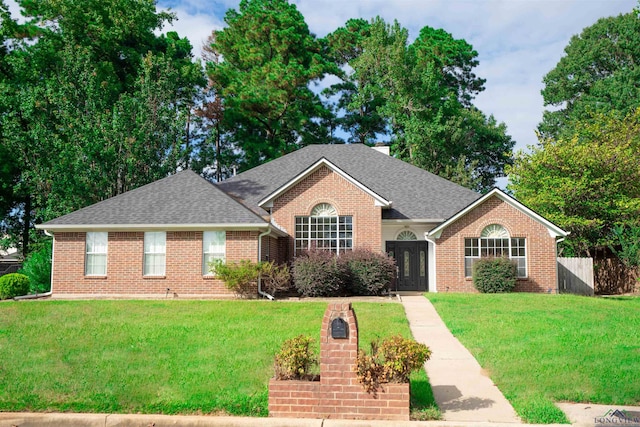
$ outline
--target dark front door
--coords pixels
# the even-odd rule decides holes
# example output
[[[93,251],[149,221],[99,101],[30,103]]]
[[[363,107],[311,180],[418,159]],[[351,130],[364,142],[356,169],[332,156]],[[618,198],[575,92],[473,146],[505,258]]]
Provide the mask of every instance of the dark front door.
[[[386,251],[395,259],[398,268],[397,291],[428,291],[427,241],[386,241]]]

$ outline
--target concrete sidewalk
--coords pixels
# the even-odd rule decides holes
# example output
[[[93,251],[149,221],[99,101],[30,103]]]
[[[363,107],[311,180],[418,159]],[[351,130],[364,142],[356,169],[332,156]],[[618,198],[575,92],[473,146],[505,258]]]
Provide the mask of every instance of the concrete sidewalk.
[[[61,413],[0,413],[0,427],[259,427],[429,427],[535,427],[535,425],[496,423],[441,421],[370,421],[318,419],[276,418],[240,417],[216,416],[195,416],[140,414],[83,414]],[[546,425],[543,427],[567,427],[567,425]]]
[[[619,425],[629,427],[640,427],[640,406],[607,405],[584,403],[555,403],[559,408],[564,411],[573,426],[578,427],[592,427],[595,425]]]
[[[444,421],[499,423],[520,423],[519,418],[511,405],[482,369],[470,352],[452,335],[441,319],[428,299],[421,296],[403,296],[402,300],[412,333],[416,340],[427,345],[432,351],[431,359],[424,364],[432,387],[435,399],[441,411]]]

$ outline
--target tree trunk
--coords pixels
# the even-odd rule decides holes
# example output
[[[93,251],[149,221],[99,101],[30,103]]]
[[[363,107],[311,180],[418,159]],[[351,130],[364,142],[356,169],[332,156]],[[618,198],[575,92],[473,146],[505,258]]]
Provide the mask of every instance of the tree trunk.
[[[24,260],[26,257],[29,252],[29,240],[31,217],[31,195],[27,194],[25,198],[24,212],[23,216],[22,233],[22,254]]]

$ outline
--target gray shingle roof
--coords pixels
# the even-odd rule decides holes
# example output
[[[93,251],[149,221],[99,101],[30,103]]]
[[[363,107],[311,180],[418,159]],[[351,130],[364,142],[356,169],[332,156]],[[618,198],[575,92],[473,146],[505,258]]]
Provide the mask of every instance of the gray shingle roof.
[[[74,225],[86,226],[111,225],[162,225],[216,224],[220,223],[229,224],[267,224],[264,220],[215,186],[191,170],[185,170],[170,176],[47,222],[40,227]]]
[[[393,202],[392,208],[383,210],[383,219],[447,219],[482,196],[477,193],[421,169],[360,144],[346,145],[314,145],[306,147],[242,173],[216,185],[222,190],[243,200],[244,204],[258,212],[258,202],[284,185],[323,157],[377,194]]]

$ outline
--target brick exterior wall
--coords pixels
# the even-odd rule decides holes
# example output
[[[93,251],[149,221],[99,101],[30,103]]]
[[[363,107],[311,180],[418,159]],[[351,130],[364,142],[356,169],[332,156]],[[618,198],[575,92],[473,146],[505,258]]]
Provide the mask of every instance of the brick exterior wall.
[[[262,261],[272,261],[277,264],[281,264],[287,261],[284,256],[284,254],[286,251],[286,238],[281,237],[265,236],[262,241]]]
[[[55,249],[53,271],[53,294],[129,294],[165,295],[168,289],[178,295],[232,295],[220,280],[202,275],[202,231],[168,231],[166,242],[166,277],[143,277],[143,254],[144,232],[108,232],[107,276],[103,277],[84,276],[85,232],[55,232]],[[436,243],[435,279],[437,292],[476,292],[471,279],[464,277],[464,238],[478,238],[483,228],[491,224],[500,224],[507,229],[511,237],[526,237],[527,279],[518,279],[515,291],[541,292],[554,291],[557,286],[556,247],[555,240],[543,225],[496,197],[492,197],[445,229]],[[290,261],[294,255],[295,220],[296,216],[309,216],[313,208],[320,203],[330,203],[340,216],[351,216],[353,220],[353,247],[384,251],[385,239],[396,237],[387,229],[383,237],[381,206],[375,206],[374,198],[329,168],[323,166],[299,182],[275,200],[271,212],[273,221],[290,235],[283,237],[267,236],[262,239],[262,260],[282,263]],[[226,257],[229,262],[246,259],[257,261],[259,231],[227,231]]]
[[[273,417],[326,418],[371,420],[409,420],[409,407],[410,395],[409,384],[386,384],[376,395],[365,392],[353,371],[358,349],[358,329],[356,317],[350,303],[330,303],[324,315],[321,329],[320,354],[320,382],[269,380],[269,415]],[[334,339],[331,335],[331,321],[338,317],[344,319],[348,326],[348,337],[344,339]]]
[[[185,295],[217,295],[232,294],[219,279],[202,275],[203,252],[201,231],[167,231],[166,236],[166,275],[162,277],[143,277],[143,266],[144,232],[108,232],[107,276],[84,276],[85,242],[86,234],[82,232],[55,232],[53,275],[53,294],[91,294],[98,295],[121,294],[150,294],[165,295],[170,287],[170,294]],[[258,254],[258,231],[226,231],[226,260],[231,261],[246,259],[256,262]]]
[[[378,251],[382,251],[381,242],[381,206],[375,206],[375,200],[361,189],[326,167],[322,167],[301,181],[275,200],[272,210],[272,216],[275,222],[289,234],[286,245],[287,258],[292,258],[294,254],[295,216],[309,216],[313,208],[320,203],[329,203],[336,209],[339,216],[353,216],[353,248],[364,248]]]
[[[500,224],[509,232],[510,237],[526,238],[527,279],[518,279],[515,291],[526,292],[555,292],[557,285],[556,245],[555,238],[550,235],[546,227],[500,199],[494,196],[456,221],[444,230],[440,238],[436,240],[436,278],[438,292],[477,292],[470,278],[465,278],[464,271],[464,250],[465,238],[478,238],[485,227],[491,224]]]

